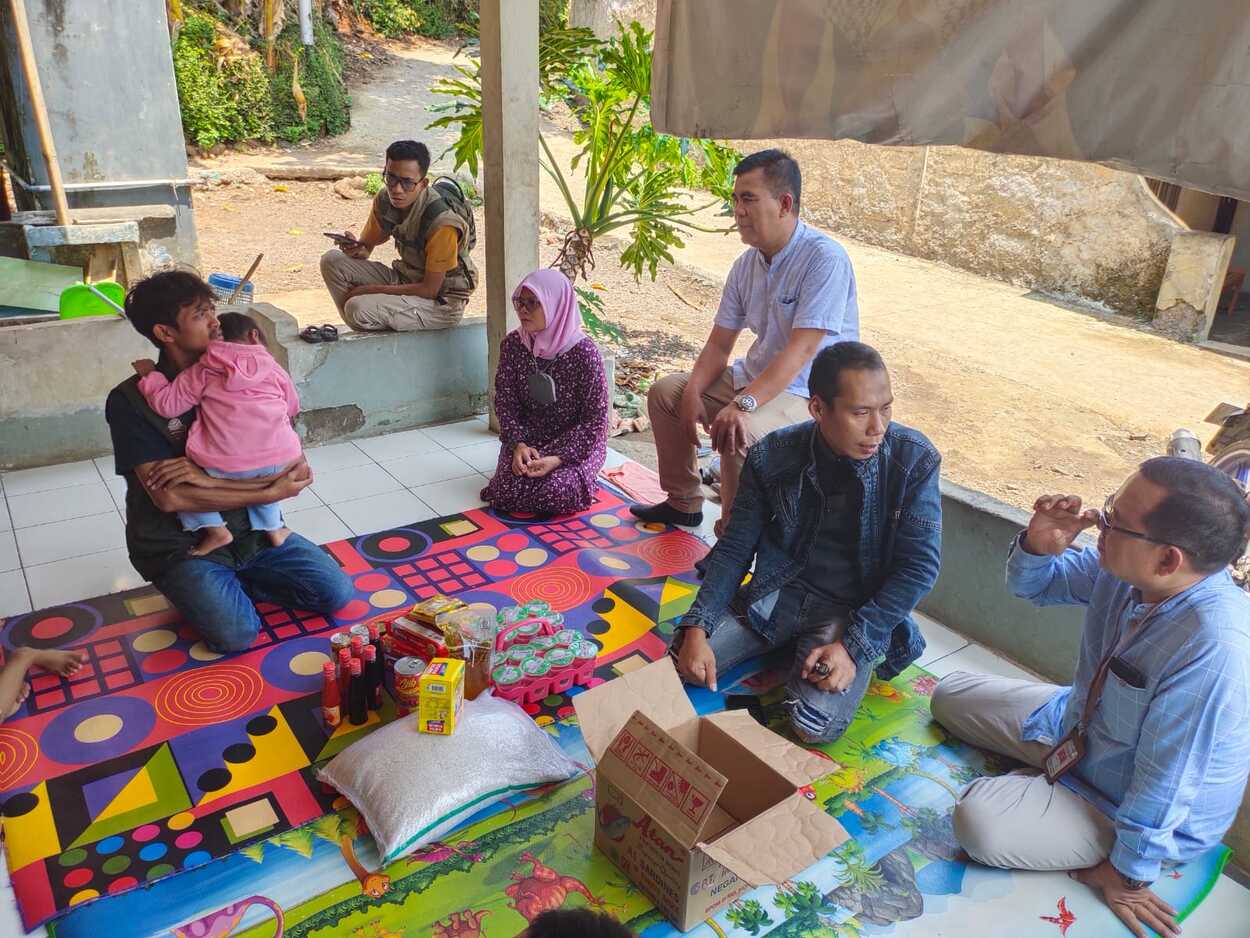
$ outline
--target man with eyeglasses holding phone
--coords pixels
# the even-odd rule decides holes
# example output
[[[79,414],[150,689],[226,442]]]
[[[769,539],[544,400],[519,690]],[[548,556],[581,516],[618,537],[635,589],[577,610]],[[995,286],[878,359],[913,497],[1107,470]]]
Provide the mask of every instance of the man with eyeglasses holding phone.
[[[359,238],[350,229],[342,236],[327,233],[339,246],[326,252],[321,259],[321,274],[345,322],[357,331],[442,329],[459,323],[469,297],[478,284],[478,272],[469,255],[475,241],[471,210],[455,183],[441,180],[433,188],[427,176],[431,157],[425,144],[403,139],[387,147],[382,189],[378,192]],[[368,259],[373,249],[394,238],[399,257],[390,265]]]
[[[1149,888],[1165,867],[1189,861],[1219,843],[1238,813],[1250,766],[1250,597],[1232,581],[1227,568],[1246,550],[1250,511],[1241,487],[1227,475],[1198,461],[1163,456],[1144,462],[1100,511],[1084,508],[1076,495],[1049,495],[1037,500],[1028,528],[1013,542],[1006,569],[1009,589],[1038,605],[1077,604],[1087,608],[1075,678],[1071,687],[957,672],[942,679],[931,700],[932,715],[958,738],[1025,763],[1028,768],[1007,775],[975,779],[964,791],[952,815],[956,839],[973,859],[990,866],[1027,870],[1068,870],[1073,878],[1097,890],[1134,936],[1179,934],[1175,911]],[[1093,526],[1099,531],[1097,547],[1072,547],[1079,533]]]

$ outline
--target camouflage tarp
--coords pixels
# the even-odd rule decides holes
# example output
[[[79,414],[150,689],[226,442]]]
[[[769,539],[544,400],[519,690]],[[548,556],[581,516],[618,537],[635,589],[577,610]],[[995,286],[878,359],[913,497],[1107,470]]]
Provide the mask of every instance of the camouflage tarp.
[[[653,123],[672,134],[737,139],[799,137],[855,140],[890,145],[953,144],[987,150],[1103,162],[1207,191],[1250,200],[1250,0],[705,0],[659,0],[653,73]]]

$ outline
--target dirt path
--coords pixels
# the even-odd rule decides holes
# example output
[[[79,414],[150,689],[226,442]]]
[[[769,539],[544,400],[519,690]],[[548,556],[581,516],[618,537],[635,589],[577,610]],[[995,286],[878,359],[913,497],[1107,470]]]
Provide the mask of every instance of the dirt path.
[[[1040,491],[1069,490],[1099,501],[1143,458],[1161,452],[1172,429],[1187,425],[1206,440],[1213,430],[1199,421],[1220,400],[1243,402],[1250,396],[1250,369],[1244,363],[1134,329],[1127,321],[1063,306],[1002,283],[840,238],[851,255],[858,281],[863,338],[881,348],[894,374],[898,418],[927,432],[943,452],[945,477],[1023,507]],[[204,268],[239,270],[261,249],[268,255],[261,280],[263,297],[309,321],[333,320],[333,311],[321,287],[316,261],[327,243],[319,231],[360,221],[368,203],[342,201],[327,183],[289,183],[283,193],[268,185],[215,189],[195,195]],[[616,252],[602,247],[593,281],[603,286],[611,317],[631,332],[627,355],[663,370],[689,365],[702,342],[719,298],[721,279],[742,247],[735,238],[696,234],[676,256],[681,267],[639,284],[618,268]],[[354,90],[356,124],[348,135],[311,146],[265,154],[232,154],[211,162],[216,167],[275,165],[376,165],[374,155],[400,133],[426,138],[425,90],[440,70],[450,69],[451,48],[425,43],[397,50],[395,59],[366,88]],[[540,203],[549,223],[542,230],[542,260],[549,263],[558,248],[562,205],[553,186],[544,185]],[[571,142],[557,139],[554,146],[562,160],[572,155]],[[469,313],[484,313],[484,291],[478,291]],[[406,113],[410,124],[400,131],[394,115]]]

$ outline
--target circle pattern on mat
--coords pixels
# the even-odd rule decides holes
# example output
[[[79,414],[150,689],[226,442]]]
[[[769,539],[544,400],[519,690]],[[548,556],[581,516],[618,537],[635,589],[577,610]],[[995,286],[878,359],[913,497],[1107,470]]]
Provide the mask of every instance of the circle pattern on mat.
[[[515,561],[519,566],[527,568],[532,568],[540,566],[548,560],[549,554],[545,549],[537,547],[531,547],[520,550],[515,556]]]
[[[161,687],[155,699],[156,712],[166,721],[183,726],[202,726],[223,722],[243,716],[255,708],[263,693],[263,685],[260,676],[252,668],[231,663],[210,665],[196,670],[171,675]],[[282,643],[280,649],[290,643]]]
[[[592,593],[592,582],[585,572],[572,567],[554,566],[520,576],[506,585],[515,601],[520,604],[535,599],[545,600],[557,611],[564,612],[586,601]]]
[[[98,610],[83,604],[65,604],[14,618],[9,620],[6,642],[10,648],[28,646],[40,649],[56,648],[74,643],[89,634],[102,623],[102,616]]]
[[[378,590],[369,596],[369,603],[376,608],[383,609],[391,609],[411,602],[406,594],[401,590],[392,588]]]
[[[142,668],[146,674],[160,674],[174,671],[187,663],[188,659],[187,653],[179,649],[173,648],[169,648],[147,655],[142,662]]]
[[[4,817],[13,818],[23,816],[36,808],[40,801],[39,796],[30,791],[14,794],[5,801],[0,812]]]
[[[653,566],[658,573],[678,572],[693,569],[695,564],[707,551],[706,546],[695,538],[679,537],[648,538],[637,546],[637,555]]]
[[[285,690],[303,694],[319,691],[322,685],[322,665],[330,659],[328,654],[329,644],[326,637],[322,636],[308,636],[284,641],[272,647],[261,662],[260,673],[266,683]]]
[[[500,550],[496,547],[492,545],[476,545],[465,550],[465,556],[470,560],[481,563],[485,563],[497,559],[500,555]]]
[[[577,554],[577,561],[582,570],[593,576],[617,579],[650,575],[650,565],[644,560],[632,554],[594,549],[584,549]]]
[[[113,695],[81,702],[60,712],[42,731],[40,742],[43,753],[55,761],[71,765],[92,764],[124,754],[145,739],[157,720],[151,704],[141,698],[124,695]]]
[[[145,844],[139,851],[139,858],[146,862],[151,862],[160,859],[167,853],[168,849],[167,845],[159,842]]]
[[[33,766],[37,760],[39,748],[34,738],[23,731],[17,729],[0,727],[0,792],[15,787]]]
[[[132,646],[136,651],[147,654],[167,648],[177,640],[177,633],[167,629],[153,629],[135,636],[132,642]]]
[[[192,659],[199,661],[213,661],[222,658],[223,654],[212,650],[201,640],[195,643],[189,650],[189,654]]]
[[[376,563],[391,565],[413,559],[421,555],[431,544],[430,537],[417,529],[409,528],[400,528],[395,530],[368,535],[357,540],[355,544],[356,550],[364,557]]]
[[[175,872],[175,867],[168,863],[164,863],[151,867],[146,874],[146,880],[152,881],[171,874]]]
[[[99,891],[95,889],[84,889],[69,898],[69,905],[73,906],[86,901],[100,897]]]

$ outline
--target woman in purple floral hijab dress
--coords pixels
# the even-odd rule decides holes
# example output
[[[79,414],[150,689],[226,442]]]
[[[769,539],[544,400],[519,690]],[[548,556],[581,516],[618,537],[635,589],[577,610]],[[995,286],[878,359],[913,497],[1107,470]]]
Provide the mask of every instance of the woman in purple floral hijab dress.
[[[503,339],[495,384],[495,406],[500,426],[501,450],[495,474],[480,497],[497,509],[511,514],[566,515],[587,509],[595,499],[597,474],[604,464],[608,426],[609,398],[602,358],[593,341],[582,330],[574,290],[567,278],[557,270],[543,269],[527,275],[512,296],[521,326]]]

